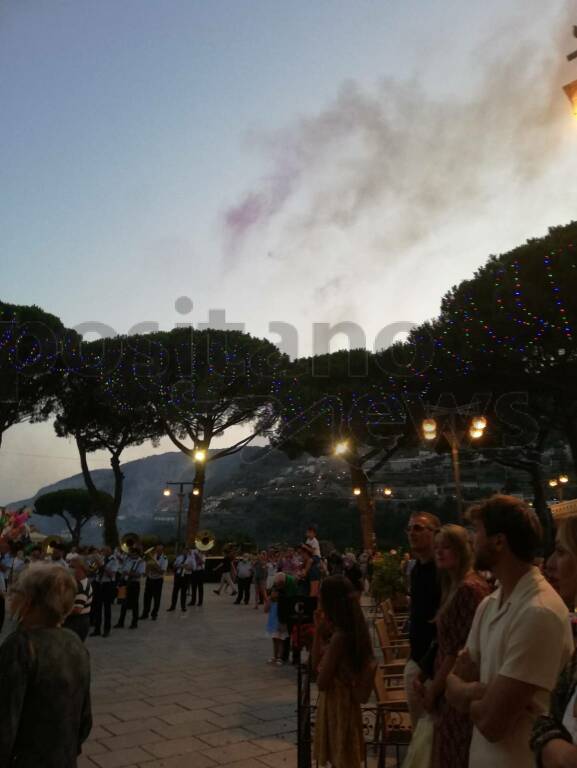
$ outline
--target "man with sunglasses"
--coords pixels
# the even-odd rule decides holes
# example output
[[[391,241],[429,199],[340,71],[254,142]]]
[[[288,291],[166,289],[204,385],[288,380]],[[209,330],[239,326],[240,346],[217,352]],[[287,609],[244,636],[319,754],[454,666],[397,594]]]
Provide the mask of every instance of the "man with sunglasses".
[[[422,677],[423,672],[431,674],[431,662],[430,650],[436,635],[436,628],[433,621],[439,609],[441,595],[434,558],[434,542],[436,533],[440,527],[440,520],[434,515],[424,511],[411,515],[407,528],[407,534],[412,554],[416,562],[410,573],[410,607],[409,630],[410,656],[405,668],[404,678],[409,710],[413,727],[424,713],[422,700],[415,690],[414,683]]]

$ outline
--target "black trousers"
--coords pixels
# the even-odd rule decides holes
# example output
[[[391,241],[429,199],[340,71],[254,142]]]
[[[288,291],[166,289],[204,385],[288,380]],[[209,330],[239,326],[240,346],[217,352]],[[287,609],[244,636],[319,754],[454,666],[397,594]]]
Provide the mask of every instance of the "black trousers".
[[[151,612],[151,605],[152,607],[152,617],[156,618],[160,608],[161,598],[164,580],[163,578],[152,579],[147,577],[146,581],[144,594],[142,618],[147,618]]]
[[[186,611],[186,597],[189,581],[189,575],[179,575],[175,574],[170,608],[174,610],[176,606],[179,597],[180,595],[180,604],[181,610]]]
[[[3,594],[1,594],[0,597],[0,633],[2,630],[5,619],[5,598]]]
[[[64,623],[64,627],[76,633],[83,643],[84,642],[88,634],[90,626],[90,615],[88,614],[83,615],[77,614],[68,616]]]
[[[194,605],[198,604],[200,607],[203,603],[204,591],[204,570],[193,571],[190,578],[191,594],[190,605]]]
[[[128,610],[132,611],[132,617],[131,626],[136,627],[138,623],[140,588],[140,581],[134,580],[127,583],[127,595],[122,604],[118,625],[123,628],[126,616]]]
[[[104,617],[104,623],[103,630],[105,634],[109,634],[111,627],[111,608],[116,596],[117,589],[115,582],[102,582],[95,591],[93,597],[95,609],[94,614],[94,630],[98,635],[102,629],[102,621]]]
[[[243,578],[237,577],[237,583],[238,595],[235,601],[236,604],[240,604],[244,600],[245,605],[249,603],[250,597],[250,588],[252,580],[252,576],[247,578]]]
[[[101,583],[92,578],[90,582],[92,589],[92,602],[90,614],[90,625],[94,627],[96,625],[97,605],[101,600],[100,594],[101,590]]]

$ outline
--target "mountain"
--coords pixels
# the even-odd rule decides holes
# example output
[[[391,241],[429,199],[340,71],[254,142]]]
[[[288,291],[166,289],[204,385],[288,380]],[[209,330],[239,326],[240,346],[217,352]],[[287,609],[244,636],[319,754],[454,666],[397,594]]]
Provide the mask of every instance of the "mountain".
[[[207,479],[201,526],[214,532],[218,540],[252,540],[261,547],[276,542],[299,543],[309,522],[318,524],[320,538],[331,541],[340,548],[360,545],[360,526],[346,465],[342,460],[330,457],[288,459],[283,452],[264,447],[246,447],[242,451],[207,464]],[[416,450],[399,454],[378,474],[394,491],[389,499],[375,492],[375,527],[379,541],[383,546],[399,546],[404,544],[406,521],[411,511],[424,509],[438,514],[444,522],[455,521],[454,487],[449,456]],[[119,518],[119,531],[158,535],[165,541],[174,539],[177,527],[178,498],[174,488],[169,498],[162,495],[167,482],[191,482],[194,478],[194,465],[187,456],[176,450],[128,462],[122,466],[125,478],[123,500]],[[529,494],[527,476],[483,461],[478,454],[463,451],[461,463],[463,491],[467,500],[475,500],[507,485],[508,492]],[[11,503],[9,507],[33,506],[35,498],[50,491],[84,486],[82,475],[77,474],[40,489],[33,498]],[[43,533],[64,534],[62,520],[34,516],[32,521]],[[92,474],[97,487],[108,492],[113,490],[112,470],[97,469]],[[98,543],[101,539],[100,520],[95,519],[83,530],[83,542]],[[186,511],[186,497],[182,524],[184,529]]]
[[[240,533],[247,539],[252,538],[262,545],[279,540],[298,542],[302,540],[307,523],[313,521],[319,506],[331,506],[338,499],[345,510],[350,507],[350,490],[347,484],[347,475],[341,462],[328,458],[313,459],[309,457],[291,461],[282,452],[258,447],[247,447],[242,451],[207,464],[205,498],[201,526],[225,537]],[[128,462],[121,467],[125,477],[123,499],[119,517],[119,529],[123,532],[160,535],[164,540],[175,536],[178,503],[177,489],[173,487],[170,498],[162,495],[167,482],[191,482],[194,478],[194,466],[190,459],[180,452],[168,452]],[[35,498],[55,490],[84,487],[83,476],[79,473],[39,489],[33,497],[8,504],[9,508],[33,507]],[[61,519],[33,515],[31,522],[44,533],[65,535]],[[98,469],[91,473],[97,488],[111,493],[113,489],[112,470]],[[95,520],[83,531],[83,541],[97,543],[100,539],[100,520]],[[349,516],[354,526],[354,513]]]

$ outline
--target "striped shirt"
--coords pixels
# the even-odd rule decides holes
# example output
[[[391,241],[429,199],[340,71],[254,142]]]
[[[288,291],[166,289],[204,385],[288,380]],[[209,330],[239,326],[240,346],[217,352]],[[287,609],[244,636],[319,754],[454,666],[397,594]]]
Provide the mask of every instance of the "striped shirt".
[[[85,578],[80,581],[77,581],[77,594],[74,603],[74,609],[80,608],[79,615],[85,615],[89,614],[91,610],[93,593],[91,584],[88,578]]]

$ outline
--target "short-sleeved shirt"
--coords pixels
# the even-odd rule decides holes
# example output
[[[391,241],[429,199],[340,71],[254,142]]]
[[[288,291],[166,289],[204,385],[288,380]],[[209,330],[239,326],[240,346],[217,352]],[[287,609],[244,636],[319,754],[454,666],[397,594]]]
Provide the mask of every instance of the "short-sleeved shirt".
[[[491,743],[475,727],[471,744],[469,768],[528,768],[535,763],[529,744],[534,719],[548,709],[550,693],[554,688],[559,674],[571,656],[573,645],[567,610],[561,599],[536,568],[532,568],[519,581],[506,601],[501,606],[502,592],[500,588],[482,602],[477,610],[467,642],[469,652],[480,668],[480,682],[489,685],[499,674],[537,687],[530,708],[520,716],[512,733],[499,742]]]

